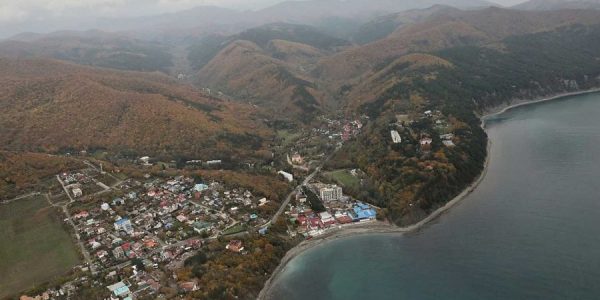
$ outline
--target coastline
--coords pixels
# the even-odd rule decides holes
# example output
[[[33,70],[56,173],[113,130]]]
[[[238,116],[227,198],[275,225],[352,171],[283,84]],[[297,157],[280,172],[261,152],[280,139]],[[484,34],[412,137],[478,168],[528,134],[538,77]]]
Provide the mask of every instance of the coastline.
[[[546,96],[542,98],[531,100],[516,100],[512,101],[511,100],[512,104],[504,105],[499,106],[491,109],[481,116],[480,117],[485,124],[485,120],[491,117],[503,114],[504,113],[515,108],[556,100],[568,97],[596,93],[600,92],[600,88],[593,88],[591,89],[583,90],[579,91],[562,93],[551,96]]]
[[[473,183],[472,183],[458,195],[441,207],[434,211],[422,220],[414,224],[403,227],[398,227],[392,224],[386,222],[374,221],[349,225],[344,227],[331,229],[321,235],[310,240],[305,240],[288,251],[277,267],[266,282],[257,298],[259,300],[264,300],[269,299],[269,293],[274,283],[285,269],[289,262],[296,257],[308,250],[325,244],[331,241],[366,234],[406,233],[418,230],[444,214],[474,191],[487,175],[491,158],[490,152],[491,150],[492,142],[488,137],[486,159],[481,173]],[[502,114],[514,108],[562,99],[568,97],[600,92],[600,87],[591,89],[574,92],[564,93],[533,100],[517,100],[510,104],[493,109],[480,116],[481,122],[481,127],[485,130],[487,120],[492,117]]]
[[[377,221],[350,224],[340,228],[333,228],[321,235],[308,240],[303,241],[288,251],[277,267],[266,282],[257,298],[259,300],[264,300],[269,299],[268,296],[273,284],[285,269],[290,261],[299,255],[310,249],[323,245],[331,241],[362,235],[369,234],[406,233],[412,232],[420,229],[445,213],[473,192],[485,178],[489,167],[490,157],[489,153],[491,149],[492,142],[488,138],[486,159],[482,171],[475,181],[462,191],[461,193],[417,223],[403,227],[399,227],[387,222]],[[485,128],[485,122],[482,118],[482,128]]]

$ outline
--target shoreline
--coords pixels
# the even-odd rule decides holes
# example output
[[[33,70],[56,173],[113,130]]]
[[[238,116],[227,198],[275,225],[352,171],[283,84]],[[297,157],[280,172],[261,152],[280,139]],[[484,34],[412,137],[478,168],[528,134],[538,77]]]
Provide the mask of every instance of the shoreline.
[[[375,234],[408,233],[419,230],[448,211],[473,192],[486,177],[490,161],[490,155],[487,155],[483,170],[476,180],[472,183],[459,194],[439,208],[432,212],[427,217],[416,223],[408,226],[399,227],[388,222],[378,221],[374,220],[369,222],[349,224],[341,228],[333,228],[321,235],[308,240],[303,241],[288,251],[270,277],[266,282],[257,299],[262,300],[270,299],[268,297],[273,284],[285,269],[290,261],[306,251],[336,240],[368,234]],[[491,149],[492,142],[488,139],[487,148],[488,154]],[[486,124],[482,121],[482,127]]]
[[[579,91],[562,93],[551,96],[545,96],[542,98],[531,100],[516,100],[512,101],[512,104],[498,106],[488,111],[480,117],[483,123],[489,118],[495,116],[500,115],[508,111],[519,107],[542,103],[551,101],[558,100],[569,97],[596,93],[600,92],[600,88],[593,88],[591,89],[583,90]]]
[[[369,234],[408,233],[418,230],[436,219],[445,213],[472,193],[480,184],[486,176],[488,171],[491,158],[490,152],[491,150],[492,142],[488,137],[486,159],[480,175],[467,187],[458,195],[417,223],[403,227],[398,227],[387,222],[377,221],[347,225],[341,228],[334,228],[319,236],[311,239],[303,241],[288,251],[279,264],[265,283],[257,298],[259,300],[264,300],[268,299],[269,294],[274,283],[285,269],[290,261],[306,251],[336,240],[362,235]],[[481,126],[485,131],[486,125],[486,121],[490,118],[504,113],[515,108],[561,99],[568,97],[595,93],[600,92],[600,88],[593,88],[593,89],[564,93],[537,99],[527,101],[515,100],[513,104],[509,104],[503,107],[500,106],[480,116]]]

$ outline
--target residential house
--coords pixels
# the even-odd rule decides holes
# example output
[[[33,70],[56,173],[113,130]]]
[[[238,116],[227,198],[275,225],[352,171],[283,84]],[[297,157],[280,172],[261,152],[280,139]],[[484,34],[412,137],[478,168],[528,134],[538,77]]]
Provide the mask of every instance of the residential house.
[[[324,226],[329,226],[335,224],[335,220],[331,214],[327,212],[321,212],[323,213],[319,213],[319,215]]]
[[[300,165],[304,164],[304,162],[303,158],[300,154],[296,153],[292,155],[291,159],[292,163],[296,165]]]
[[[76,198],[81,197],[83,194],[83,192],[81,188],[77,187],[76,187],[72,189],[73,196]]]
[[[116,231],[124,231],[128,234],[130,235],[133,234],[134,230],[132,226],[131,221],[127,218],[121,218],[114,223],[114,227]]]
[[[243,243],[242,241],[238,240],[231,240],[227,246],[226,247],[227,250],[238,253],[244,250]]]

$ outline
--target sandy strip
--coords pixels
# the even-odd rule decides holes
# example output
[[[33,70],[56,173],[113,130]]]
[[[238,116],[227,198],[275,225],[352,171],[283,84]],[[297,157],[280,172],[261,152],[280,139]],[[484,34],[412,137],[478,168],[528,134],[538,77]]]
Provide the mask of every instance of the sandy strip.
[[[320,236],[302,242],[287,252],[279,265],[265,284],[257,299],[262,300],[270,299],[270,291],[274,283],[285,269],[288,263],[297,256],[308,250],[335,240],[366,234],[385,233],[405,233],[415,231],[421,228],[442,215],[455,205],[472,193],[479,185],[485,177],[489,168],[490,158],[490,153],[492,141],[488,139],[487,152],[486,160],[482,172],[477,179],[460,194],[419,222],[409,226],[403,227],[398,227],[387,222],[375,221],[345,225],[341,227],[333,227]],[[491,117],[499,115],[514,108],[538,103],[560,99],[567,97],[600,92],[600,88],[561,94],[549,97],[527,101],[515,101],[517,103],[493,110],[481,117],[482,122],[481,126],[485,129],[485,121]]]

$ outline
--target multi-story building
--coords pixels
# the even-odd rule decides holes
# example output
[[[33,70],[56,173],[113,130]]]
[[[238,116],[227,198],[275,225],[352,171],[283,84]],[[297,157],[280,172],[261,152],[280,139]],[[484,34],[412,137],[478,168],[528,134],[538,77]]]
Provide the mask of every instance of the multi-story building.
[[[336,185],[330,185],[332,186],[328,186],[320,188],[319,191],[320,197],[322,201],[332,201],[341,200],[339,199],[343,196],[342,189],[342,188]]]

